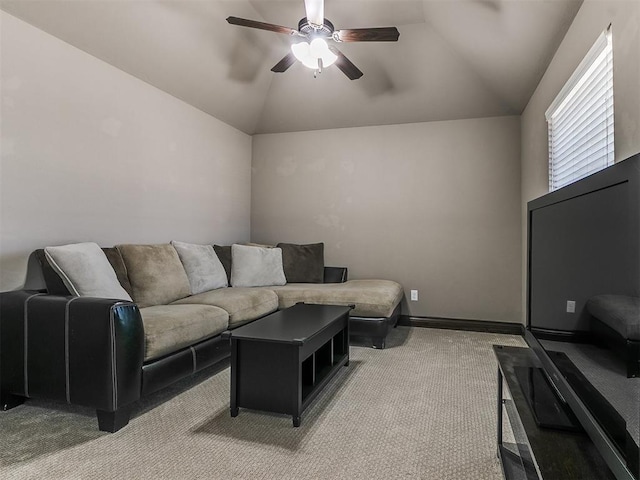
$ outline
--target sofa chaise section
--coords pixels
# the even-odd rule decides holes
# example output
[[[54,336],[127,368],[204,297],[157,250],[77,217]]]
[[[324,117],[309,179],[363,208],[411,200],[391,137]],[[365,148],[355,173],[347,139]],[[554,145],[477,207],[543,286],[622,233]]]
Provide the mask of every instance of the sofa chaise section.
[[[368,337],[372,339],[373,346],[377,348],[384,348],[386,337],[390,328],[396,327],[400,311],[400,303],[403,297],[403,290],[401,285],[396,282],[387,280],[364,279],[360,280],[347,280],[342,283],[331,283],[317,284],[295,283],[279,286],[270,287],[278,295],[278,305],[280,309],[287,308],[299,302],[315,304],[340,305],[355,305],[350,314],[350,335],[356,337]]]

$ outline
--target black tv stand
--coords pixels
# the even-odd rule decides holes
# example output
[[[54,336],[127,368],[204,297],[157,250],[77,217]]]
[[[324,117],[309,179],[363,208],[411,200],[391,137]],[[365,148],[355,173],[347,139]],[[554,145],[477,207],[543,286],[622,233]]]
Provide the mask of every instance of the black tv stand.
[[[498,453],[506,479],[524,479],[603,480],[615,478],[589,437],[583,432],[574,432],[561,428],[545,428],[537,423],[530,404],[515,372],[521,369],[538,369],[542,367],[534,352],[528,348],[493,346],[498,362],[498,418],[497,439]],[[539,386],[542,396],[552,398],[556,395],[552,388],[547,382],[548,391],[544,392],[544,381]],[[566,412],[564,403],[557,399],[560,403],[553,408],[559,408]],[[541,403],[537,408],[543,408]]]
[[[582,432],[583,430],[575,416],[542,368],[533,367],[515,366],[514,370],[516,378],[528,404],[537,425],[543,428],[556,429],[577,432]]]

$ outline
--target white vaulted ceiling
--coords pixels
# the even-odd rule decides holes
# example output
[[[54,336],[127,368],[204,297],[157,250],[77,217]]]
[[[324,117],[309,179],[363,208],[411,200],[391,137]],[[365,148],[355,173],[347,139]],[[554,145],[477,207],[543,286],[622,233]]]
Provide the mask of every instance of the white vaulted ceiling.
[[[430,121],[521,114],[583,0],[325,0],[325,15],[338,29],[396,25],[401,33],[398,43],[344,43],[337,46],[365,75],[352,82],[333,66],[314,79],[311,71],[297,63],[282,75],[269,71],[289,50],[289,36],[230,25],[224,20],[230,15],[297,28],[298,21],[304,16],[303,0],[243,0],[221,1],[187,0],[24,0],[0,2],[1,9],[103,60],[249,134]]]

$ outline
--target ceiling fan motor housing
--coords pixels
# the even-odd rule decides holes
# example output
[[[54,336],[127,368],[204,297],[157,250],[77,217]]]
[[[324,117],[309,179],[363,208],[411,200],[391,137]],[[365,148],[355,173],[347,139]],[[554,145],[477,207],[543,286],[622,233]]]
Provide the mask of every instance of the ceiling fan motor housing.
[[[299,21],[298,26],[298,31],[304,36],[311,38],[319,37],[326,38],[332,38],[334,30],[334,26],[330,21],[325,18],[323,24],[320,28],[309,23],[306,16]]]

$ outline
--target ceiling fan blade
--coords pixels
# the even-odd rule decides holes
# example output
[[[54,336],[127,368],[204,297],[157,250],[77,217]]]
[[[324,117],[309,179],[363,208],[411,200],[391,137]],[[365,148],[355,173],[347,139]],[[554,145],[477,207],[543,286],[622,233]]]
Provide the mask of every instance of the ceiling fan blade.
[[[273,24],[267,23],[231,16],[226,19],[228,23],[235,25],[253,28],[265,30],[274,32],[279,33],[292,35],[298,33],[297,30],[286,27]]]
[[[289,52],[286,56],[279,61],[271,70],[272,71],[278,73],[283,73],[289,68],[296,62],[296,58],[292,52]]]
[[[399,32],[396,27],[377,27],[375,28],[349,29],[344,29],[336,31],[334,35],[342,42],[374,41],[398,41],[399,36]]]
[[[324,21],[324,0],[304,0],[306,13],[306,17],[309,23],[317,25],[323,25]]]
[[[363,76],[363,72],[358,69],[349,59],[336,48],[330,45],[330,49],[338,58],[335,63],[335,64],[350,80],[354,80],[358,79]]]

